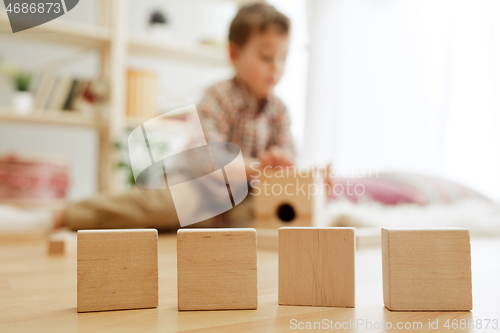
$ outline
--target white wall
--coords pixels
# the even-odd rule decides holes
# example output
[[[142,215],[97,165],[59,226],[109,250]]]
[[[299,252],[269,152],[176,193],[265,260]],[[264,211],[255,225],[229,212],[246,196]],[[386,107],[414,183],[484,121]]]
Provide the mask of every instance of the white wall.
[[[303,150],[305,137],[306,100],[307,88],[307,78],[309,54],[309,37],[307,25],[307,11],[306,0],[271,0],[267,2],[273,5],[291,19],[291,35],[289,53],[287,59],[286,68],[282,79],[276,88],[276,94],[283,99],[288,108],[292,121],[291,131],[298,148],[298,155],[299,163],[304,162]]]
[[[500,72],[498,64],[500,45],[500,5],[499,1],[409,0],[366,1],[362,0],[316,0],[309,2],[311,11],[311,44],[310,81],[308,99],[307,137],[308,159],[317,162],[333,161],[340,170],[356,169],[409,171],[438,175],[470,186],[500,200],[500,84]]]

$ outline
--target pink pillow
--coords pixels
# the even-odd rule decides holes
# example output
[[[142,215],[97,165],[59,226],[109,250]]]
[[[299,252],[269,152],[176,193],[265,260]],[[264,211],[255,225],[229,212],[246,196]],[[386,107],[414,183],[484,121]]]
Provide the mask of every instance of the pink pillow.
[[[489,199],[477,192],[467,187],[451,181],[436,177],[419,174],[409,173],[396,173],[380,173],[376,177],[356,178],[344,178],[340,177],[334,178],[334,184],[332,192],[329,196],[330,200],[348,200],[355,203],[364,202],[378,202],[387,205],[394,205],[407,203],[411,203],[423,205],[431,203],[450,203],[465,199],[470,199],[472,198],[491,201]]]

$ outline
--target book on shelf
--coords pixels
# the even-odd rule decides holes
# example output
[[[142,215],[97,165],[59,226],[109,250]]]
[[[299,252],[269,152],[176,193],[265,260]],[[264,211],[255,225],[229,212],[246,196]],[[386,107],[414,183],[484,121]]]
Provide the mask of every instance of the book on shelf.
[[[44,73],[37,79],[37,83],[33,90],[36,110],[51,110],[74,111],[90,112],[98,106],[107,102],[108,96],[108,85],[102,81],[85,79],[68,76],[58,76],[51,73]]]
[[[78,91],[78,86],[81,81],[77,79],[73,79],[71,83],[71,86],[62,107],[63,110],[72,110],[73,106],[73,102],[76,95]]]
[[[40,83],[36,88],[34,94],[34,104],[36,109],[41,109],[44,107],[48,100],[52,90],[54,84],[55,78],[54,76],[46,74],[45,73],[41,79],[40,78]]]
[[[159,114],[158,109],[158,77],[156,73],[152,71],[135,69],[128,69],[127,74],[127,104],[126,113],[128,117],[143,119],[150,119],[155,117]]]
[[[53,89],[51,97],[48,102],[44,107],[46,109],[57,110],[61,110],[69,93],[73,79],[70,77],[58,77]]]

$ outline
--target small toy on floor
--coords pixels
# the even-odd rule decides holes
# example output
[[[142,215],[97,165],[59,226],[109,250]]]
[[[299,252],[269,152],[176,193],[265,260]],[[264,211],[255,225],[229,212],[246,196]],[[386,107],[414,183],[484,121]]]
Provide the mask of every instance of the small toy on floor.
[[[47,245],[48,249],[48,254],[52,255],[57,254],[67,254],[71,252],[76,248],[77,238],[76,232],[64,230],[65,231],[59,231],[48,235]]]
[[[281,227],[304,226],[317,226],[322,225],[324,216],[324,211],[326,203],[326,188],[324,184],[324,170],[311,170],[306,172],[297,168],[285,168],[282,170],[274,171],[263,169],[259,178],[258,185],[254,192],[254,207],[256,222],[255,224],[256,228],[262,228],[277,229]]]

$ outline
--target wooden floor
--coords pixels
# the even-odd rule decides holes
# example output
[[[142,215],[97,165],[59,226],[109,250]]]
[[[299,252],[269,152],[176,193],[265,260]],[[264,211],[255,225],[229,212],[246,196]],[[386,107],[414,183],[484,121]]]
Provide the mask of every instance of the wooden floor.
[[[382,293],[381,252],[379,247],[358,248],[356,256],[356,307],[351,309],[286,306],[278,306],[277,283],[278,256],[276,250],[258,250],[259,305],[257,310],[231,311],[208,311],[178,312],[176,290],[176,234],[160,235],[159,244],[159,307],[155,309],[85,313],[76,313],[76,252],[65,255],[47,256],[45,242],[41,240],[9,242],[0,242],[0,332],[120,332],[171,332],[180,331],[227,332],[283,332],[298,331],[299,325],[319,324],[331,326],[334,331],[355,331],[349,322],[359,324],[357,332],[381,332],[387,330],[378,327],[394,326],[390,331],[414,331],[406,328],[422,323],[422,328],[415,331],[428,331],[429,323],[438,321],[439,331],[454,332],[500,332],[500,239],[472,239],[474,309],[470,312],[390,312],[383,306]],[[463,328],[466,322],[472,327],[472,319],[477,328]],[[450,329],[444,327],[448,319]],[[453,330],[453,322],[459,326]],[[326,331],[327,326],[323,326],[322,331]],[[396,329],[398,323],[401,329]]]

